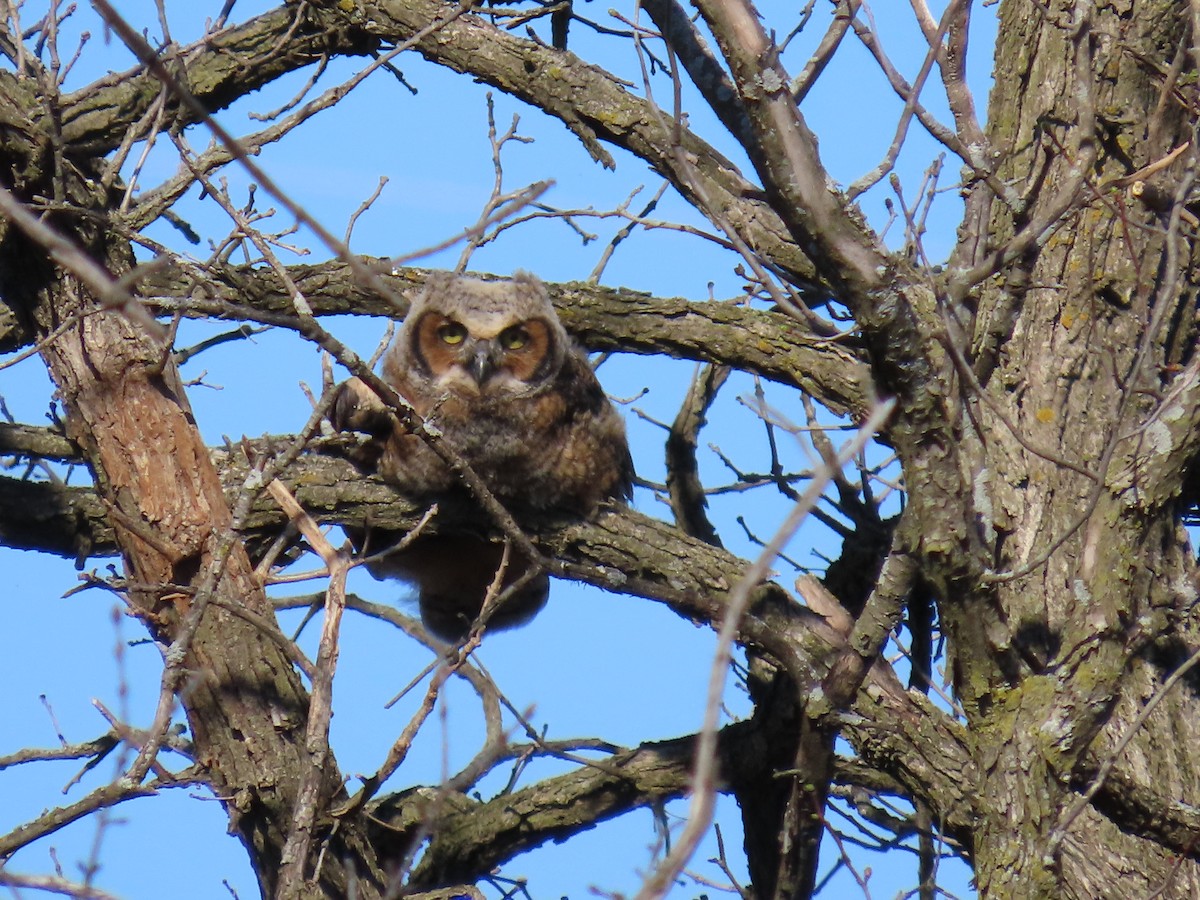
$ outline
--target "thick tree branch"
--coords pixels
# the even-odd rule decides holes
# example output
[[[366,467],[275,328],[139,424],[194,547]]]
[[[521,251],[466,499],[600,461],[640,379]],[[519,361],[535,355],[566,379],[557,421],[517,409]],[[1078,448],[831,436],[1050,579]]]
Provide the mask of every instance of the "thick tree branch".
[[[577,522],[535,535],[541,549],[556,560],[560,573],[615,591],[633,593],[665,602],[681,614],[698,621],[719,622],[724,614],[724,596],[746,565],[735,556],[687,536],[666,523],[629,511],[604,512],[595,522]],[[874,708],[879,726],[861,725],[855,733],[880,750],[877,758],[892,760],[887,770],[909,787],[919,791],[932,784],[930,802],[937,810],[944,807],[938,797],[951,796],[950,806],[959,803],[970,764],[949,720],[916,695],[909,694],[881,668],[868,682],[861,697]],[[0,479],[0,518],[12,531],[6,538],[28,548],[34,536],[45,541],[41,549],[74,557],[82,545],[98,556],[116,551],[101,506],[90,490]],[[425,510],[403,499],[380,479],[362,476],[343,460],[310,454],[290,467],[284,479],[307,512],[318,521],[402,532],[414,526]],[[798,685],[816,685],[845,640],[818,616],[800,606],[774,585],[762,586],[743,625],[741,640],[768,652],[786,667]],[[244,532],[268,541],[287,521],[276,505],[262,499],[247,518]],[[240,455],[221,450],[212,454],[228,492],[241,490],[246,472]],[[441,504],[440,527],[479,521],[473,510]],[[895,761],[912,756],[912,778],[895,773]],[[920,731],[920,740],[913,740],[912,730]],[[953,780],[941,777],[952,769]]]
[[[767,379],[800,388],[836,414],[859,416],[866,411],[872,394],[869,372],[862,350],[852,341],[841,342],[811,334],[803,323],[783,314],[722,302],[693,302],[680,298],[656,298],[648,294],[578,282],[547,285],[564,326],[588,349],[659,355],[710,362],[760,374]],[[217,311],[204,305],[208,297],[246,308],[249,319],[254,311],[276,313],[295,319],[292,298],[276,273],[265,269],[229,268],[216,277],[183,271],[169,264],[152,268],[138,283],[138,292],[153,307],[197,317],[215,314],[230,317],[228,306]],[[404,311],[361,284],[347,264],[336,260],[321,264],[291,266],[287,272],[317,315],[358,314],[401,317]],[[0,302],[0,351],[23,347],[31,338],[15,316],[4,315],[7,308]],[[379,275],[401,297],[420,289],[429,271],[409,268]]]
[[[802,389],[836,414],[863,415],[872,398],[868,369],[861,349],[853,341],[841,342],[812,334],[803,324],[786,315],[723,302],[693,302],[678,298],[658,298],[643,293],[576,282],[547,285],[564,326],[589,350],[662,355],[726,365]],[[190,297],[197,303],[197,314],[203,314],[202,296],[210,295],[253,308],[292,313],[291,298],[275,274],[264,270],[230,270],[223,282],[209,281],[200,284],[167,269],[152,273],[142,284],[149,297]],[[317,314],[347,313],[400,316],[392,304],[358,283],[347,265],[335,261],[321,265],[289,267],[289,272]],[[427,270],[405,269],[380,276],[402,296],[421,289]]]
[[[745,146],[769,194],[774,197],[773,207],[784,215],[792,236],[817,265],[823,278],[836,287],[846,302],[856,307],[879,287],[884,270],[885,253],[874,235],[859,218],[851,215],[843,201],[831,188],[831,181],[817,154],[816,143],[791,95],[788,76],[776,59],[778,53],[750,4],[737,0],[701,0],[697,4],[727,60],[754,135],[754,140]]]
[[[710,107],[733,136],[745,147],[753,138],[753,131],[744,110],[738,100],[736,89],[723,68],[708,48],[702,36],[683,7],[675,0],[644,0],[641,5],[650,17]]]
[[[1160,793],[1152,788],[1139,784],[1122,772],[1108,772],[1103,788],[1095,794],[1094,807],[1132,836],[1151,838],[1180,856],[1200,861],[1200,809]],[[1087,789],[1091,780],[1100,772],[1100,766],[1086,757],[1079,770],[1075,785],[1081,792]]]
[[[695,750],[695,735],[653,743],[598,761],[594,767],[586,767],[483,802],[471,801],[461,795],[445,798],[432,830],[434,837],[413,877],[414,888],[482,875],[516,854],[626,812],[686,795],[691,787]],[[761,716],[726,727],[719,736],[719,765],[722,790],[736,792],[739,786],[778,774],[771,767],[771,743],[784,738],[785,724]],[[385,840],[403,839],[437,807],[437,793],[429,789],[387,797],[371,813],[387,830]],[[956,837],[966,837],[970,816],[966,805],[942,826]],[[857,766],[837,767],[834,780],[858,779],[862,774]]]
[[[211,111],[221,109],[291,71],[310,65],[326,54],[363,55],[377,48],[379,42],[345,19],[336,30],[329,30],[327,21],[319,27],[306,16],[303,4],[286,4],[244,23],[205,37],[187,48],[169,47],[165,60],[197,99]],[[76,151],[101,155],[115,149],[130,128],[136,126],[165,89],[160,80],[141,66],[110,76],[62,99],[62,138]],[[179,125],[194,124],[196,116],[176,97],[167,97],[167,120]]]
[[[0,455],[18,455],[32,458],[68,461],[79,461],[81,457],[81,449],[58,431],[50,428],[0,422]]]

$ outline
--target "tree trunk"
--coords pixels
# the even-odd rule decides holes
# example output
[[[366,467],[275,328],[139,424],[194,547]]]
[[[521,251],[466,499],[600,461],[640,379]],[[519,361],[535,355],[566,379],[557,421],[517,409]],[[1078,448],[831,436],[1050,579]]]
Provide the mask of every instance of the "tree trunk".
[[[232,530],[232,514],[210,455],[196,428],[170,350],[160,337],[119,310],[103,308],[75,278],[34,261],[41,255],[10,225],[0,245],[0,290],[30,318],[43,345],[42,353],[65,406],[67,434],[83,451],[114,526],[130,588],[130,609],[143,620],[165,654],[168,668],[182,662],[176,691],[190,726],[194,757],[229,814],[231,830],[246,844],[264,896],[344,897],[353,876],[358,897],[378,896],[387,881],[352,821],[337,830],[319,875],[308,883],[280,884],[280,871],[305,772],[313,765],[322,768],[317,809],[343,792],[333,756],[310,752],[304,741],[310,701],[283,643],[236,613],[243,608],[272,623],[275,618],[242,544]],[[128,244],[79,229],[74,235],[111,274],[131,271],[132,257]],[[202,604],[202,615],[193,623],[192,611]]]
[[[1175,687],[1144,725],[1133,720],[1199,641],[1186,612],[1196,599],[1194,561],[1178,518],[1179,465],[1151,468],[1136,462],[1174,445],[1158,435],[1188,408],[1163,391],[1184,362],[1177,348],[1194,343],[1194,292],[1178,278],[1193,252],[1155,209],[1131,199],[1124,179],[1188,139],[1184,117],[1161,73],[1190,40],[1182,4],[1159,0],[1102,6],[1078,22],[1040,14],[1025,0],[1009,0],[1003,6],[989,134],[1002,155],[997,175],[1020,195],[1024,209],[993,200],[987,236],[996,247],[1069,200],[1078,201],[1075,210],[1011,261],[981,297],[973,338],[973,374],[983,386],[982,402],[963,391],[962,445],[980,503],[980,534],[996,576],[973,595],[943,597],[942,617],[952,638],[956,684],[980,751],[982,823],[976,845],[977,880],[983,897],[1197,896],[1200,870],[1151,841],[1125,834],[1089,807],[1072,816],[1081,763],[1117,757],[1116,769],[1160,797],[1200,803],[1194,750],[1200,738],[1200,706],[1191,687]],[[979,263],[981,251],[962,245],[956,261],[964,267]],[[1160,182],[1172,193],[1182,177],[1178,166],[1163,173]]]

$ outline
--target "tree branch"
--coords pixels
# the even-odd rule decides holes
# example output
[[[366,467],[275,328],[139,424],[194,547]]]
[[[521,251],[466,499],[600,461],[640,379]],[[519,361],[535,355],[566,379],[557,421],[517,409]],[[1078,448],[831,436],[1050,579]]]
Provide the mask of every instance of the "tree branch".
[[[380,824],[376,840],[383,846],[403,848],[422,825],[435,835],[412,879],[412,887],[421,888],[445,882],[449,878],[469,880],[483,874],[517,854],[632,810],[684,796],[690,791],[696,736],[649,743],[574,771],[480,803],[460,794],[442,795],[431,789],[409,790],[384,799],[371,809],[371,818]],[[765,716],[729,725],[719,735],[719,762],[722,791],[732,791],[774,774],[768,747],[788,725]],[[964,841],[971,818],[970,805],[961,805],[941,826]],[[857,784],[879,776],[855,763],[836,766],[835,781]]]
[[[859,218],[853,217],[835,191],[818,155],[815,140],[790,94],[788,77],[777,59],[778,52],[749,3],[733,0],[701,0],[697,4],[727,60],[754,134],[754,142],[745,146],[769,194],[775,197],[774,208],[782,212],[793,237],[817,266],[823,279],[834,285],[847,303],[856,307],[881,285],[885,255],[876,237]]]
[[[803,323],[783,314],[722,302],[693,302],[680,298],[657,298],[648,294],[578,282],[547,285],[563,324],[586,349],[670,356],[731,366],[803,390],[835,414],[859,416],[868,408],[872,391],[864,352],[852,341],[841,342],[812,334]],[[254,311],[276,313],[295,319],[291,296],[275,272],[265,269],[228,268],[213,277],[165,263],[150,270],[138,283],[137,291],[149,306],[194,317],[231,316],[228,306],[217,311],[204,305],[207,297],[246,308],[250,320]],[[404,311],[360,283],[345,262],[331,261],[323,264],[289,266],[288,273],[317,315],[354,314],[402,317]],[[7,308],[0,302],[0,351],[19,349],[31,338],[17,316],[6,315]],[[379,275],[401,297],[420,290],[429,271],[409,268]]]
[[[579,579],[612,591],[636,594],[663,602],[694,621],[721,622],[726,594],[746,566],[744,560],[685,535],[668,524],[628,510],[604,512],[593,522],[547,523],[533,535],[540,549],[554,560],[557,575]],[[889,761],[884,768],[911,790],[934,794],[926,799],[942,815],[949,815],[941,798],[951,796],[950,806],[961,803],[971,765],[954,723],[918,695],[906,693],[888,669],[876,666],[859,695],[877,722],[846,725],[848,734],[858,735],[865,745],[879,747],[876,759]],[[0,479],[0,522],[6,523],[5,543],[27,548],[40,540],[40,549],[75,557],[82,546],[99,556],[117,550],[102,506],[91,489]],[[282,478],[315,521],[400,532],[413,528],[424,513],[423,507],[399,496],[381,479],[361,475],[343,460],[312,453],[296,461]],[[758,588],[740,633],[741,642],[764,650],[783,665],[798,685],[818,685],[837,653],[845,649],[844,637],[772,583]],[[243,532],[252,542],[268,543],[287,520],[275,504],[262,499],[248,515]],[[246,475],[243,453],[217,450],[212,455],[228,493],[242,490]],[[443,503],[431,528],[478,527],[479,515],[466,504]],[[265,439],[264,454],[277,439]]]
[[[306,16],[304,5],[285,4],[245,23],[208,35],[187,48],[167,48],[169,64],[179,69],[179,77],[210,112],[221,109],[287,73],[313,63],[331,51],[343,55],[365,55],[378,47],[379,41],[344,19],[335,30],[329,30],[329,22],[315,23]],[[138,123],[164,90],[161,80],[141,66],[110,76],[62,98],[62,137],[74,152],[102,155],[116,148],[131,127]],[[177,125],[195,124],[197,118],[178,97],[167,97],[167,120]]]

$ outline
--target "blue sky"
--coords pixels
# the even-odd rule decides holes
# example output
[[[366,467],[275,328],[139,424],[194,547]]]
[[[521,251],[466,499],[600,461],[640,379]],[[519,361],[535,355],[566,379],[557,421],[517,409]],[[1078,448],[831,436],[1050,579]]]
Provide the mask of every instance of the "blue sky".
[[[398,256],[438,242],[474,222],[493,182],[483,88],[408,54],[398,61],[416,96],[385,71],[259,158],[275,179],[337,235],[383,175],[390,179],[381,197],[356,225],[352,247],[364,254]],[[700,722],[714,638],[654,603],[556,582],[549,608],[525,629],[489,637],[478,655],[513,702],[552,737],[596,736],[627,745],[694,732]],[[61,597],[77,580],[69,562],[0,549],[9,589],[5,603],[7,652],[0,656],[0,754],[57,742],[48,705],[68,741],[88,741],[107,730],[94,698],[137,727],[150,723],[158,690],[159,656],[137,622],[121,615],[115,597],[97,590]],[[202,790],[181,789],[115,809],[110,824],[82,821],[16,855],[11,866],[21,872],[51,871],[52,850],[69,878],[94,854],[101,866],[96,885],[127,898],[226,896],[225,879],[242,898],[256,895],[252,874],[218,804]],[[198,423],[207,440],[295,431],[309,414],[300,382],[320,386],[320,356],[287,333],[273,332],[210,350],[184,366]],[[428,652],[376,623],[348,615],[335,687],[334,750],[345,773],[372,772],[411,713],[411,699],[387,711],[382,705],[430,660]],[[510,143],[503,156],[506,189],[551,176],[556,183],[544,201],[565,208],[612,209],[641,184],[643,203],[660,184],[642,162],[618,152],[615,172],[601,170],[557,121],[497,93],[496,120],[502,130],[516,114],[531,144]],[[900,106],[859,45],[850,38],[803,107],[833,178],[845,185],[876,164],[891,140]],[[536,898],[634,891],[652,859],[653,817],[645,811],[514,861],[504,872],[526,876]],[[637,234],[617,249],[602,282],[696,300],[739,295],[738,260],[699,238],[661,231]],[[690,363],[615,357],[600,369],[605,388],[623,403],[639,474],[654,482],[663,478],[661,422],[673,419],[694,367]],[[512,232],[476,253],[470,268],[504,274],[523,267],[548,280],[585,279],[620,222],[582,221],[599,239],[586,245],[561,222],[539,222]],[[439,780],[445,746],[452,770],[475,751],[479,734],[478,704],[462,684],[453,684],[392,787]],[[769,463],[761,422],[736,399],[754,387],[744,375],[727,386],[701,439],[701,473],[710,486],[731,480],[710,441],[745,470],[763,471]],[[63,795],[78,763],[39,764],[0,771],[0,833],[55,804],[73,801],[115,774],[111,758]],[[735,515],[766,540],[788,511],[767,489],[713,498],[712,509],[728,548],[747,557],[757,552],[734,519]],[[39,360],[0,370],[0,392],[17,421],[43,424],[52,394]],[[107,70],[127,68],[131,58],[81,10],[63,28],[66,57],[80,28],[94,32],[71,82],[77,87]],[[912,78],[924,52],[905,3],[875,9],[879,30],[895,62]],[[574,26],[571,48],[640,82],[632,47]],[[858,866],[872,866],[872,897],[890,896],[915,882],[915,862],[908,856],[858,857]],[[220,118],[236,134],[254,129],[245,113],[272,109],[290,96],[309,74],[301,73],[250,97]],[[937,200],[927,247],[936,260],[950,250],[958,213],[957,196],[950,190]],[[791,542],[789,556],[818,570],[838,544],[814,522]],[[898,170],[911,191],[939,149],[915,126]],[[193,38],[220,2],[166,3],[175,39]],[[229,228],[215,204],[191,192],[180,211],[207,238],[219,239]],[[977,10],[974,79],[981,111],[990,67],[991,9]],[[379,320],[344,318],[327,323],[338,336],[368,355],[384,330]],[[686,96],[692,127],[739,163],[741,155],[717,124]],[[159,146],[140,176],[143,189],[173,173],[177,164],[168,146]],[[372,600],[403,603],[404,587],[361,576],[351,586]],[[732,802],[723,802],[719,818],[740,877],[740,829]],[[654,217],[703,226],[696,213],[669,191]],[[117,5],[130,20],[157,33],[154,4],[140,0]],[[795,393],[768,385],[768,401],[796,420],[804,418]],[[864,214],[878,226],[885,221],[886,184],[861,198]],[[188,322],[177,343],[182,348],[227,326]],[[719,882],[710,841],[691,868]],[[204,256],[163,225],[150,233],[178,250]],[[790,469],[807,465],[806,447],[787,441],[782,448]],[[319,86],[333,85],[361,62],[333,63]],[[668,513],[649,491],[640,490],[636,505],[653,516]],[[227,174],[235,199],[245,196],[246,175],[232,168]],[[787,60],[797,68],[812,41],[802,34]],[[732,681],[727,705],[737,714],[747,711],[744,699]],[[453,266],[458,247],[421,263]],[[308,235],[294,239],[313,248],[309,261],[329,257]],[[580,4],[583,14],[606,21],[601,4]],[[689,881],[680,898],[713,892]],[[266,4],[238,3],[235,20]],[[810,31],[819,37],[826,11],[820,6]],[[195,148],[208,141],[202,129],[189,130]],[[785,586],[795,574],[782,562],[776,567]],[[958,167],[949,159],[943,185],[951,184]],[[259,191],[259,209],[277,205]],[[858,889],[843,872],[844,893]]]

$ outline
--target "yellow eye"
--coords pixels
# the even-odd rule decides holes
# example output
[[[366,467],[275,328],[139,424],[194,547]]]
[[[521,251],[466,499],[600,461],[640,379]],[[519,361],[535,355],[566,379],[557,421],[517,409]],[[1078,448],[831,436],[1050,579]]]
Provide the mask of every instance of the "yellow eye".
[[[466,328],[457,322],[449,321],[439,326],[436,333],[442,342],[448,345],[457,345],[463,342],[466,336],[467,332]]]
[[[522,349],[527,343],[529,338],[527,333],[523,327],[517,326],[513,326],[503,331],[499,336],[499,340],[502,347],[506,350],[512,351]]]

